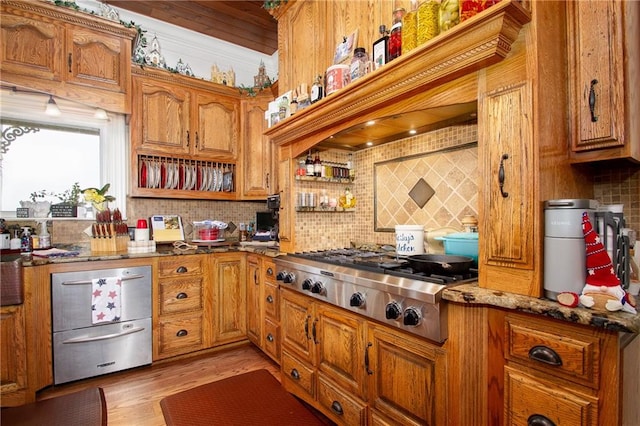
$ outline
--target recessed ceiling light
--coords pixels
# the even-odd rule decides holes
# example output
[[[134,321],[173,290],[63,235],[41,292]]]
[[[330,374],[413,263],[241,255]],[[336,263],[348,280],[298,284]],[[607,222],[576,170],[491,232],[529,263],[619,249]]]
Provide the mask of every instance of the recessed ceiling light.
[[[375,124],[375,120],[371,120],[366,123],[367,126],[371,126],[371,125]]]
[[[409,134],[414,135],[417,133],[417,130],[413,129],[412,128],[409,132]]]
[[[367,146],[372,146],[373,144],[373,142],[371,141],[369,141],[367,142],[366,143]]]

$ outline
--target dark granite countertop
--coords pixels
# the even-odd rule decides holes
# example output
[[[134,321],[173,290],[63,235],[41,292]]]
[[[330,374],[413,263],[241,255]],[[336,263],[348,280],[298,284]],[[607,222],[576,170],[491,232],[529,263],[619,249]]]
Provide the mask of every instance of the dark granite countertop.
[[[479,287],[477,283],[468,283],[445,289],[442,294],[443,299],[452,302],[468,304],[487,305],[528,313],[535,314],[563,321],[597,327],[619,332],[640,333],[640,314],[635,315],[624,312],[617,312],[601,311],[579,307],[575,308],[565,307],[554,301],[489,289]]]
[[[23,266],[39,266],[52,264],[127,259],[135,259],[182,255],[222,253],[233,251],[251,252],[271,257],[275,257],[280,254],[278,246],[267,247],[263,246],[240,245],[235,241],[230,241],[220,244],[202,245],[195,248],[176,248],[170,244],[166,244],[158,245],[155,252],[143,253],[131,253],[127,252],[117,253],[97,253],[91,252],[90,247],[81,245],[56,246],[58,248],[79,254],[73,256],[55,257],[21,256]]]

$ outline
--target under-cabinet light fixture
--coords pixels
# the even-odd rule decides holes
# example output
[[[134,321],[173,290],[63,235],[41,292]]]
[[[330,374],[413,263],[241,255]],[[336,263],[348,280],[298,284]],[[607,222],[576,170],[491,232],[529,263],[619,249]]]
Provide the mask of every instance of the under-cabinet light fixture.
[[[108,114],[107,113],[104,109],[100,108],[96,108],[94,115],[94,118],[101,120],[109,120]]]
[[[49,98],[48,102],[46,103],[45,114],[51,116],[60,116],[61,112],[52,95],[50,95]]]

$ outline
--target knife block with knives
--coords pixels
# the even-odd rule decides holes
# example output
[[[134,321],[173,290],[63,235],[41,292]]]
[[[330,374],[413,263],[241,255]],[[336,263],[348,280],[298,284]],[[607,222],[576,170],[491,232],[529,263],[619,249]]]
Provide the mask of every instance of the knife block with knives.
[[[127,252],[130,239],[127,224],[122,221],[122,217],[120,211],[116,208],[112,213],[108,208],[103,211],[96,214],[96,223],[92,224],[91,253],[112,253]]]

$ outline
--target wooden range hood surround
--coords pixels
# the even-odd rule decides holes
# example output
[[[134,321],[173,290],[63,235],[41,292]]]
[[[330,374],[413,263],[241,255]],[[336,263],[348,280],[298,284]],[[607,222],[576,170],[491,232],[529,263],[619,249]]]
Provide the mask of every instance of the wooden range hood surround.
[[[441,122],[450,122],[455,119],[456,105],[461,105],[459,110],[467,114],[469,102],[477,101],[476,71],[501,61],[507,56],[522,27],[532,19],[530,13],[519,1],[504,0],[408,53],[400,57],[268,129],[265,134],[272,142],[282,147],[288,147],[286,156],[296,157],[331,137],[352,127],[359,127],[364,122],[410,112],[435,110],[440,107],[448,107],[452,115]],[[426,122],[422,125],[435,124]]]

